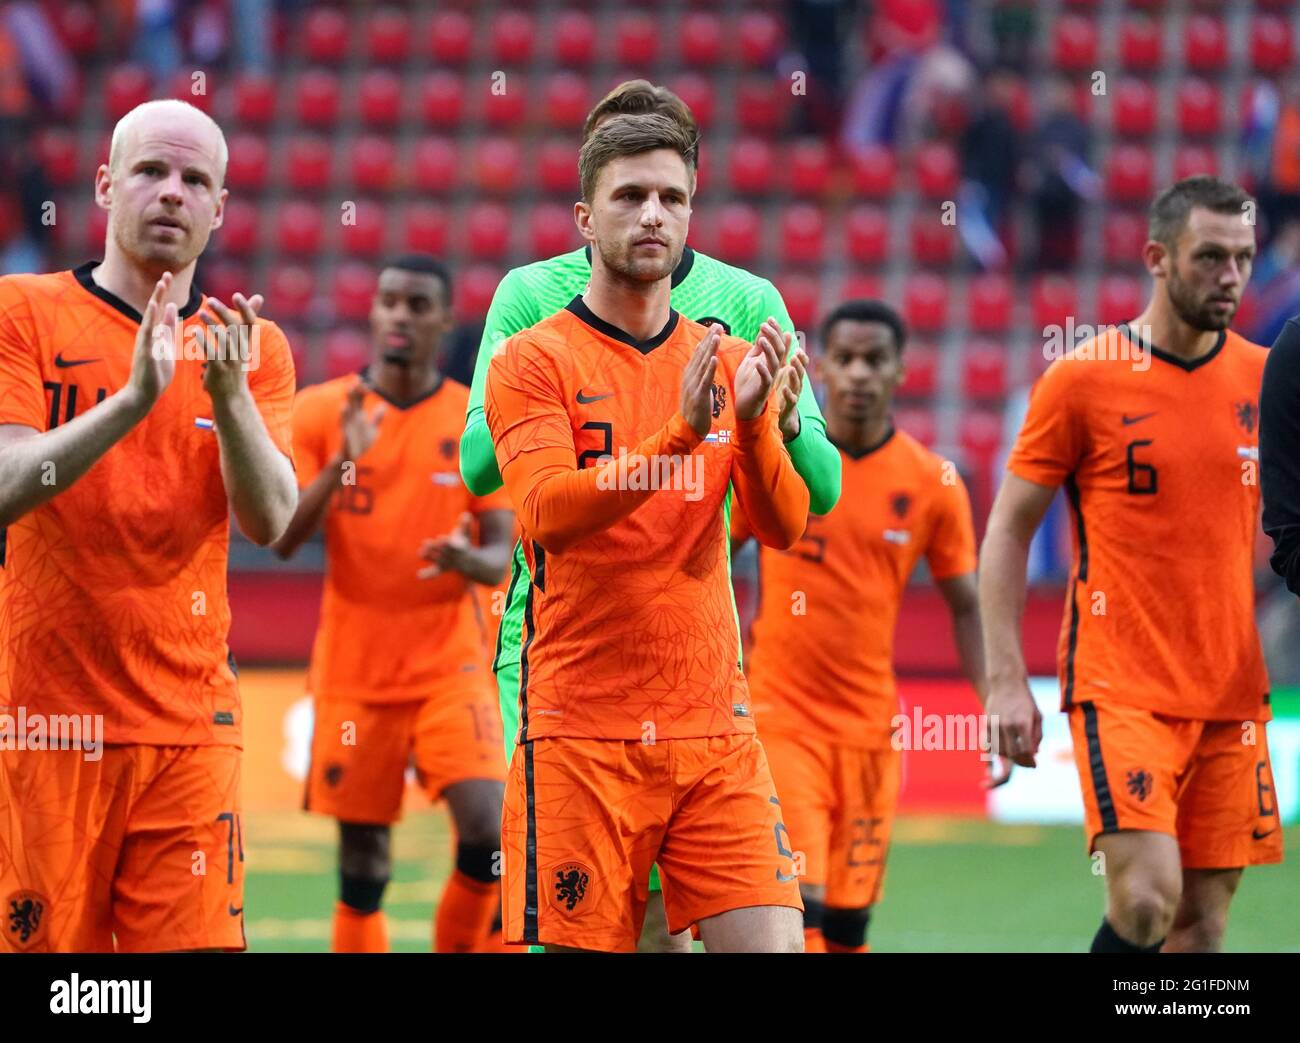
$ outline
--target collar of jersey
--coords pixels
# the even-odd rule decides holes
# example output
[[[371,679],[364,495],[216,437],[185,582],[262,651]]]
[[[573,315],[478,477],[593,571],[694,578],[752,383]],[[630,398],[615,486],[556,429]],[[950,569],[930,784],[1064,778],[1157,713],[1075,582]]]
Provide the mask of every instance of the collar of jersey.
[[[684,280],[692,269],[695,258],[695,251],[690,247],[686,245],[679,263],[672,273],[671,282],[671,288],[677,288]],[[588,244],[583,250],[589,267],[591,262],[592,248]]]
[[[369,373],[370,366],[367,365],[358,370],[358,374],[366,390],[374,394],[382,399],[391,406],[400,410],[407,410],[433,397],[440,389],[444,382],[444,374],[439,372],[436,382],[428,392],[408,402],[400,402],[392,398],[380,389],[370,380]]]
[[[142,314],[124,300],[98,284],[93,279],[91,273],[102,261],[93,259],[73,270],[73,274],[79,284],[90,293],[129,318],[138,325],[143,319]],[[186,319],[198,312],[204,296],[192,280],[190,295],[183,308],[177,313],[181,319]]]
[[[1226,331],[1220,331],[1219,338],[1211,351],[1194,360],[1187,360],[1159,348],[1152,344],[1144,344],[1125,322],[1119,327],[1124,337],[1141,349],[1149,350],[1154,357],[1189,372],[1194,370],[1213,360],[1221,350],[1226,341]]]
[[[668,321],[658,334],[645,341],[639,341],[620,328],[596,316],[582,299],[581,295],[577,295],[566,307],[567,311],[600,334],[631,346],[643,354],[647,354],[662,344],[675,330],[680,317],[678,312],[670,307]]]
[[[827,439],[839,450],[854,460],[860,460],[880,450],[892,440],[897,430],[891,421],[884,436],[874,444],[859,451],[854,451],[843,445],[827,435]]]

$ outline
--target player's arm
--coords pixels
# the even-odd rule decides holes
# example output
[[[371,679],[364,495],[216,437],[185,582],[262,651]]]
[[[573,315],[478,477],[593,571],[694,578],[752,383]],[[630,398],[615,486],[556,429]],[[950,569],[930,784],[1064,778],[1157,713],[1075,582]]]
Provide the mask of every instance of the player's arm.
[[[462,514],[455,529],[451,534],[424,541],[420,549],[420,556],[431,563],[418,571],[418,576],[423,579],[432,578],[446,571],[457,571],[472,581],[488,586],[494,586],[502,581],[512,558],[515,538],[513,513],[508,509],[497,508],[474,513],[466,512]],[[475,516],[479,523],[479,543],[475,546],[470,537]]]
[[[809,381],[803,379],[802,365],[807,365],[805,356],[798,372],[799,378],[798,395],[793,408],[783,408],[781,416],[782,435],[794,467],[808,488],[811,513],[827,514],[839,500],[841,486],[841,459],[839,453],[826,437],[825,423]],[[795,334],[794,326],[779,292],[768,282],[761,313],[774,318],[783,333]],[[803,350],[797,348],[791,355],[792,359]]]
[[[1269,352],[1264,370],[1260,401],[1259,447],[1264,529],[1275,545],[1270,564],[1292,593],[1300,595],[1300,324],[1293,318],[1286,325]]]
[[[44,432],[35,426],[44,410],[44,389],[35,357],[6,312],[0,325],[0,406],[4,420],[29,417],[33,423],[0,423],[0,527],[7,526],[70,487],[147,415],[153,404],[171,381],[176,366],[173,351],[154,352],[156,327],[165,341],[177,325],[177,306],[163,303],[172,278],[167,272],[157,284],[145,310],[136,339],[131,371],[126,385],[77,418]]]
[[[464,431],[460,447],[460,471],[467,488],[476,496],[485,496],[501,488],[502,480],[495,454],[492,436],[484,415],[484,399],[488,370],[494,350],[508,338],[534,324],[542,318],[534,298],[513,268],[504,277],[495,291],[485,322],[484,330],[476,358]]]
[[[773,320],[763,324],[754,344],[737,369],[734,384],[737,426],[731,478],[736,498],[749,528],[762,544],[783,550],[797,542],[806,527],[810,499],[808,488],[794,468],[789,453],[783,448],[776,415],[778,406],[767,402],[773,386],[787,375],[782,363],[786,338]]]
[[[485,410],[502,476],[522,527],[547,552],[557,553],[625,518],[656,493],[654,489],[636,490],[621,488],[615,459],[578,469],[570,421],[556,383],[527,340],[513,344],[494,360],[487,379]],[[702,339],[686,368],[681,391],[681,409],[663,427],[628,452],[649,457],[689,454],[701,443],[710,426],[710,388],[717,361],[713,353],[719,341],[716,331]]]

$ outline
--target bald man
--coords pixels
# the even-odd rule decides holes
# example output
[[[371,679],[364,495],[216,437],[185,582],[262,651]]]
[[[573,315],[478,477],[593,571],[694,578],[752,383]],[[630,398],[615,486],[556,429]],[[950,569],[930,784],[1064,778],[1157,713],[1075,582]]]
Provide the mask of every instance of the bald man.
[[[224,215],[226,144],[217,124],[186,103],[160,100],[126,114],[114,131],[109,162],[96,171],[95,201],[110,214],[103,258],[71,271],[0,279],[0,720],[0,951],[158,951],[243,949],[243,829],[239,801],[240,709],[234,662],[226,643],[230,617],[225,588],[230,514],[253,542],[269,545],[282,534],[297,505],[289,435],[295,374],[284,334],[257,315],[263,298],[237,295],[228,304],[205,296],[193,285],[195,263]]]

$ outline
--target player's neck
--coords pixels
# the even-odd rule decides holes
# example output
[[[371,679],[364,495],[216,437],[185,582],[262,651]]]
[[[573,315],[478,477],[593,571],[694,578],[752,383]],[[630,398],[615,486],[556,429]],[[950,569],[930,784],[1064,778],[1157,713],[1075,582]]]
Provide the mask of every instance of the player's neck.
[[[826,429],[828,438],[837,445],[854,454],[860,454],[880,445],[889,433],[892,423],[890,412],[886,411],[859,421],[839,417],[829,410],[826,415]]]
[[[366,378],[371,387],[395,404],[402,405],[416,401],[429,394],[437,385],[442,376],[434,364],[415,367],[398,365],[381,359],[372,361],[366,372]]]
[[[590,282],[582,297],[583,302],[599,318],[622,330],[636,340],[649,340],[659,334],[668,322],[670,311],[671,279],[667,277],[652,283],[642,283],[618,278],[598,263],[594,263]]]
[[[94,282],[143,314],[159,278],[167,268],[144,268],[133,261],[114,244],[110,238],[106,243],[104,260],[90,274]],[[174,303],[181,309],[189,300],[196,262],[192,262],[174,273],[170,289],[164,303]]]
[[[1156,296],[1148,305],[1144,312],[1129,324],[1133,333],[1145,347],[1154,347],[1166,353],[1191,362],[1211,352],[1220,341],[1221,331],[1196,329],[1185,322],[1176,314],[1168,303]]]

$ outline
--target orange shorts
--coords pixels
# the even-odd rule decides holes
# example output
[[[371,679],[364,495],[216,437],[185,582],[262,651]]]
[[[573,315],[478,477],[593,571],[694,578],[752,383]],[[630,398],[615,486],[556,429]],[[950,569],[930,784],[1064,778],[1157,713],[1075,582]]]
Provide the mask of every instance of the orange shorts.
[[[240,749],[232,746],[103,746],[100,760],[86,760],[82,750],[0,751],[0,921],[0,952],[148,952],[205,949],[244,950],[244,842],[240,812]]]
[[[634,952],[643,923],[651,864],[658,863],[669,930],[676,934],[710,917],[735,909],[759,906],[802,908],[786,833],[763,749],[753,735],[667,740],[650,745],[635,741],[543,737],[523,744],[511,761],[502,824],[504,860],[503,913],[506,941],[615,952]]]
[[[897,804],[901,775],[901,753],[891,748],[862,749],[766,730],[762,737],[792,843],[802,884],[825,886],[824,904],[831,909],[861,909],[874,904],[881,897],[886,858]]]
[[[1281,862],[1283,845],[1264,722],[1210,721],[1174,718],[1110,701],[1077,703],[1068,710],[1076,764],[1081,778],[1090,853],[1098,836],[1123,830],[1149,830],[1177,837],[1184,869],[1218,869]]]
[[[431,800],[437,800],[449,785],[469,779],[505,780],[500,712],[490,692],[473,687],[445,692],[424,700],[384,703],[334,699],[314,701],[315,720],[304,808],[351,823],[390,824],[400,819],[407,767],[413,764],[417,780]]]

